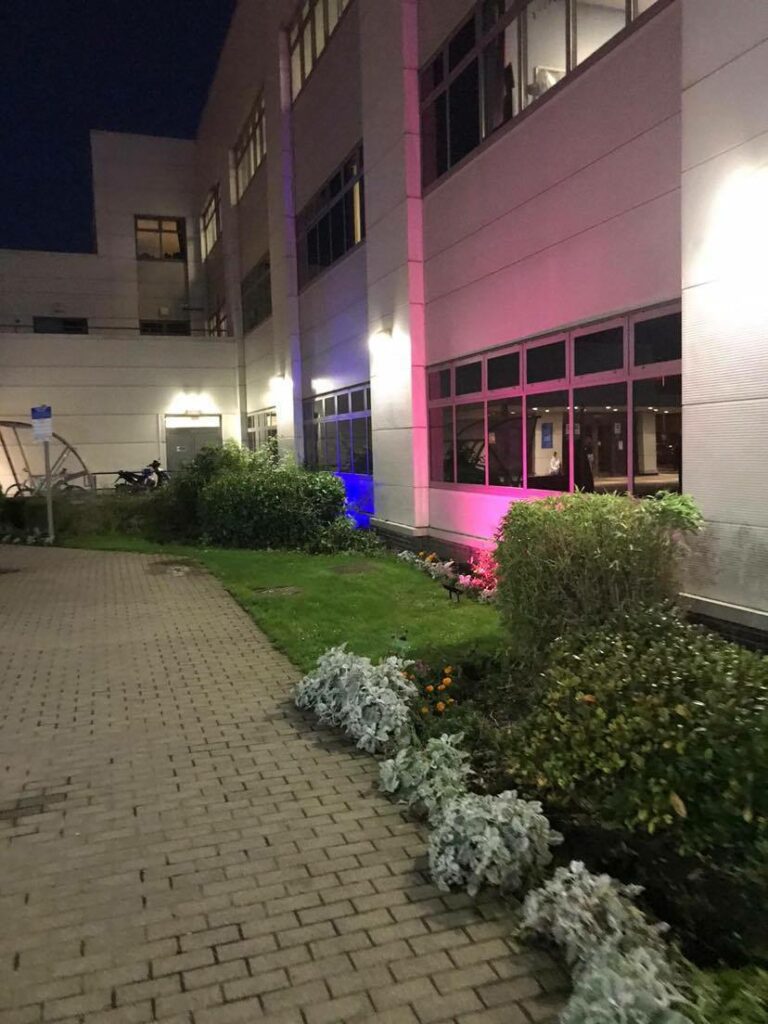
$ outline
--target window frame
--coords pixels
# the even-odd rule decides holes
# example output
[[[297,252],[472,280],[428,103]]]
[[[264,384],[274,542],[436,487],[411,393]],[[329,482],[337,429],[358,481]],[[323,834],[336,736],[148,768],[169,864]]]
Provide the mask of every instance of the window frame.
[[[339,475],[373,477],[374,458],[372,441],[370,383],[367,381],[333,391],[315,394],[303,400],[303,426],[306,452],[307,448],[308,429],[316,430],[321,423],[349,423],[350,437],[351,442],[351,421],[362,420],[367,422],[367,471],[363,473],[354,472],[354,468],[347,471],[341,468],[341,457],[340,434],[337,426],[336,435],[336,468],[329,471]],[[334,398],[334,414],[317,413],[317,404],[325,405],[325,400]],[[352,411],[352,393],[363,393],[363,410]],[[338,400],[340,396],[348,396],[348,412],[338,413]],[[308,454],[306,458],[308,467],[314,469],[328,469],[318,460],[317,465],[312,465]],[[352,466],[354,466],[354,449],[351,447]],[[309,407],[311,415],[306,415]]]
[[[367,229],[365,211],[365,196],[364,181],[365,175],[364,148],[361,140],[351,151],[304,206],[296,218],[297,270],[299,289],[303,290],[328,270],[365,242]],[[335,257],[331,248],[331,260],[326,264],[315,264],[318,268],[314,273],[310,273],[308,236],[340,205],[344,222],[344,241],[346,246],[346,221],[345,205],[347,194],[354,193],[355,189],[359,189],[359,209],[361,238]],[[357,161],[358,169],[347,181],[346,168],[353,161]],[[331,184],[339,176],[342,185],[336,193],[330,193]]]
[[[210,337],[229,337],[229,319],[226,305],[222,302],[216,308],[206,319],[206,335]]]
[[[263,88],[258,94],[232,149],[235,200],[238,204],[247,192],[259,169],[265,161],[267,153],[266,114],[265,94]],[[244,160],[248,160],[252,153],[253,164],[242,187],[240,180],[240,168]]]
[[[269,251],[256,262],[240,281],[240,288],[243,334],[247,334],[251,331],[256,329],[269,320],[273,314],[272,288],[271,277],[271,254]],[[257,317],[252,322],[246,323],[246,305],[245,298],[246,290],[249,292],[265,285],[268,282],[268,289],[264,290],[269,297],[268,307],[259,307]],[[247,290],[244,283],[252,277]]]
[[[426,194],[456,168],[461,166],[502,131],[517,123],[583,71],[624,41],[634,31],[671,4],[675,0],[656,0],[646,11],[638,12],[638,0],[624,0],[624,26],[580,62],[577,47],[577,6],[580,0],[562,0],[565,6],[564,73],[561,79],[534,98],[526,101],[525,88],[528,72],[528,22],[526,11],[535,0],[513,0],[508,9],[483,31],[483,0],[474,0],[472,12],[463,16],[441,43],[419,67],[419,111],[421,130],[424,138],[425,115],[442,94],[446,96],[446,169],[428,181],[422,176],[422,191]],[[516,113],[489,130],[486,121],[486,76],[484,57],[487,47],[515,21],[519,21],[517,37],[517,81],[515,85]],[[450,152],[450,87],[473,60],[477,60],[479,77],[478,100],[479,136],[477,144],[457,161],[452,162]],[[451,68],[448,53],[451,43],[473,18],[475,25],[475,41],[473,47]],[[442,74],[439,82],[426,91],[421,87],[424,79],[438,60],[442,60]],[[422,164],[425,168],[430,163],[422,151]]]
[[[272,438],[277,439],[278,435],[277,416],[276,406],[270,406],[246,414],[246,436],[247,446],[250,451],[257,451]]]
[[[218,244],[222,232],[221,209],[221,198],[220,187],[217,182],[208,192],[200,216],[200,227],[201,249],[203,261],[207,260]],[[209,228],[213,228],[213,240],[209,243]]]
[[[291,103],[295,103],[348,10],[353,0],[303,0],[298,5],[292,19],[285,28],[288,43],[289,57],[288,65],[289,70]],[[304,39],[307,28],[310,34],[310,67],[306,68]],[[298,63],[299,79],[298,84],[294,78],[294,54],[298,50]],[[336,19],[330,28],[329,12],[332,4],[336,9]],[[318,20],[322,21],[323,39],[318,42],[317,33]],[[322,11],[322,18],[316,18],[315,13],[318,8]]]
[[[453,411],[453,482],[430,479],[428,487],[508,496],[513,499],[547,497],[574,492],[574,469],[575,427],[574,392],[582,388],[606,385],[624,385],[626,392],[627,494],[634,494],[634,419],[633,386],[635,381],[682,375],[682,359],[637,366],[633,365],[635,324],[680,312],[681,302],[673,301],[615,316],[577,324],[569,328],[531,337],[455,359],[427,365],[426,382],[428,417],[433,408],[451,407]],[[528,416],[529,398],[558,391],[566,391],[568,400],[568,492],[528,487]],[[520,487],[489,484],[489,451],[488,404],[510,398],[521,398],[522,483]],[[485,484],[457,483],[457,465],[456,410],[459,405],[483,403],[485,424]],[[623,330],[623,369],[602,371],[575,376],[575,342],[577,337],[618,326]],[[565,341],[566,376],[527,384],[528,352],[559,341]],[[518,385],[488,390],[488,360],[514,352],[520,353],[520,381]],[[457,396],[455,390],[455,367],[478,361],[482,361],[482,391]],[[451,370],[451,396],[440,398],[429,398],[429,375],[444,370]]]
[[[163,263],[187,263],[186,218],[170,215],[134,214],[134,236],[136,260],[140,262]],[[159,239],[161,254],[162,252],[163,234],[172,234],[163,228],[163,222],[169,222],[173,221],[176,225],[176,231],[180,249],[178,256],[153,256],[139,253],[138,230],[155,233],[155,229],[147,228],[139,228],[139,221],[154,221],[157,225],[156,233]]]

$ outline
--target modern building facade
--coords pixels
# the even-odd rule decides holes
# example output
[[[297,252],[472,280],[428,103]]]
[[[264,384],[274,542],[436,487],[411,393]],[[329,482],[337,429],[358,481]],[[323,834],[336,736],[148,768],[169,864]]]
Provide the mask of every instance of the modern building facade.
[[[113,431],[87,453],[105,470],[117,444],[137,462],[188,456],[196,430],[215,429],[257,445],[272,434],[301,460],[342,474],[352,499],[390,534],[466,548],[487,545],[509,502],[575,489],[651,494],[661,488],[691,492],[704,510],[708,530],[692,556],[687,596],[698,612],[760,629],[768,627],[768,307],[765,296],[768,213],[768,5],[758,0],[482,0],[239,0],[195,142],[93,135],[97,252],[92,256],[4,253],[0,321],[27,329],[0,336],[0,418],[42,399],[68,410],[75,433]],[[88,319],[89,336],[29,334],[33,318]],[[97,387],[113,388],[126,419],[84,408]],[[120,383],[150,378],[150,366],[160,377],[136,394]],[[83,390],[66,394],[62,359]],[[56,320],[35,329],[78,328]]]

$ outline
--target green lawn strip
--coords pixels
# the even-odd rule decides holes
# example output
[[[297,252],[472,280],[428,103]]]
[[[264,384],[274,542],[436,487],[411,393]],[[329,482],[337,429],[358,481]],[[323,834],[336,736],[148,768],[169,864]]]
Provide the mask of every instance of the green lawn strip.
[[[447,659],[475,648],[492,649],[502,641],[495,609],[466,600],[451,602],[443,587],[388,555],[369,559],[355,554],[310,555],[299,552],[214,549],[156,544],[132,537],[89,536],[67,542],[69,546],[97,550],[121,550],[195,558],[217,577],[277,646],[303,671],[311,670],[320,654],[330,647],[344,643],[354,652],[376,659],[395,652],[410,658]],[[297,588],[299,592],[280,593],[281,588]]]

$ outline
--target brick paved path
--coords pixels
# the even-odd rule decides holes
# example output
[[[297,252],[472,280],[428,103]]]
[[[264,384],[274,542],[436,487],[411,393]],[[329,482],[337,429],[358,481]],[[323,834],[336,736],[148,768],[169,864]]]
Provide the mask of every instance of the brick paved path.
[[[213,579],[199,571],[178,570],[161,557],[0,547],[0,1023],[67,1020],[80,1022],[220,1024],[266,1020],[320,1024],[351,1021],[517,1023],[552,1019],[556,974],[542,955],[514,953],[493,902],[474,907],[463,895],[441,896],[427,882],[420,831],[374,790],[375,762],[300,716],[290,705],[290,687],[297,674]]]

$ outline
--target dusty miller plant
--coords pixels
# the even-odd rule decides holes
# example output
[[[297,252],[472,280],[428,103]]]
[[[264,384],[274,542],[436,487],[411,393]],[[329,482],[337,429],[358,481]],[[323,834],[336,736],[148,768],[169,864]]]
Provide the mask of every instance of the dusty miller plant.
[[[690,1019],[674,1008],[685,1000],[670,979],[668,966],[662,952],[655,948],[637,947],[632,952],[622,953],[614,949],[605,949],[592,957],[577,978],[572,996],[560,1018],[560,1024],[690,1024]]]
[[[380,787],[385,793],[396,794],[412,808],[425,812],[430,822],[434,824],[439,820],[443,807],[450,801],[465,793],[467,781],[472,773],[469,763],[470,755],[460,747],[463,738],[463,734],[445,735],[429,739],[424,747],[408,746],[401,749],[396,756],[380,764]]]
[[[355,655],[341,647],[329,649],[320,657],[314,671],[303,678],[296,688],[295,701],[297,708],[313,710],[321,722],[343,729],[356,743],[359,748],[375,754],[392,742],[402,742],[410,727],[409,699],[417,692],[403,674],[407,663],[395,657],[388,658],[375,665],[368,658]]]
[[[608,947],[619,952],[626,952],[640,946],[655,949],[662,948],[661,934],[665,926],[652,926],[631,900],[643,890],[640,886],[625,885],[605,874],[595,875],[588,871],[583,863],[574,861],[567,867],[558,868],[550,880],[527,895],[523,908],[523,930],[538,935],[561,947],[569,965],[576,966],[585,962],[601,947]]]
[[[439,889],[447,890],[453,885],[465,887],[473,897],[484,884],[496,885],[509,892],[518,892],[537,879],[552,859],[550,848],[563,838],[551,829],[539,803],[523,800],[512,790],[496,796],[466,795],[450,802],[445,806],[440,820],[429,841],[429,860],[432,877]]]

